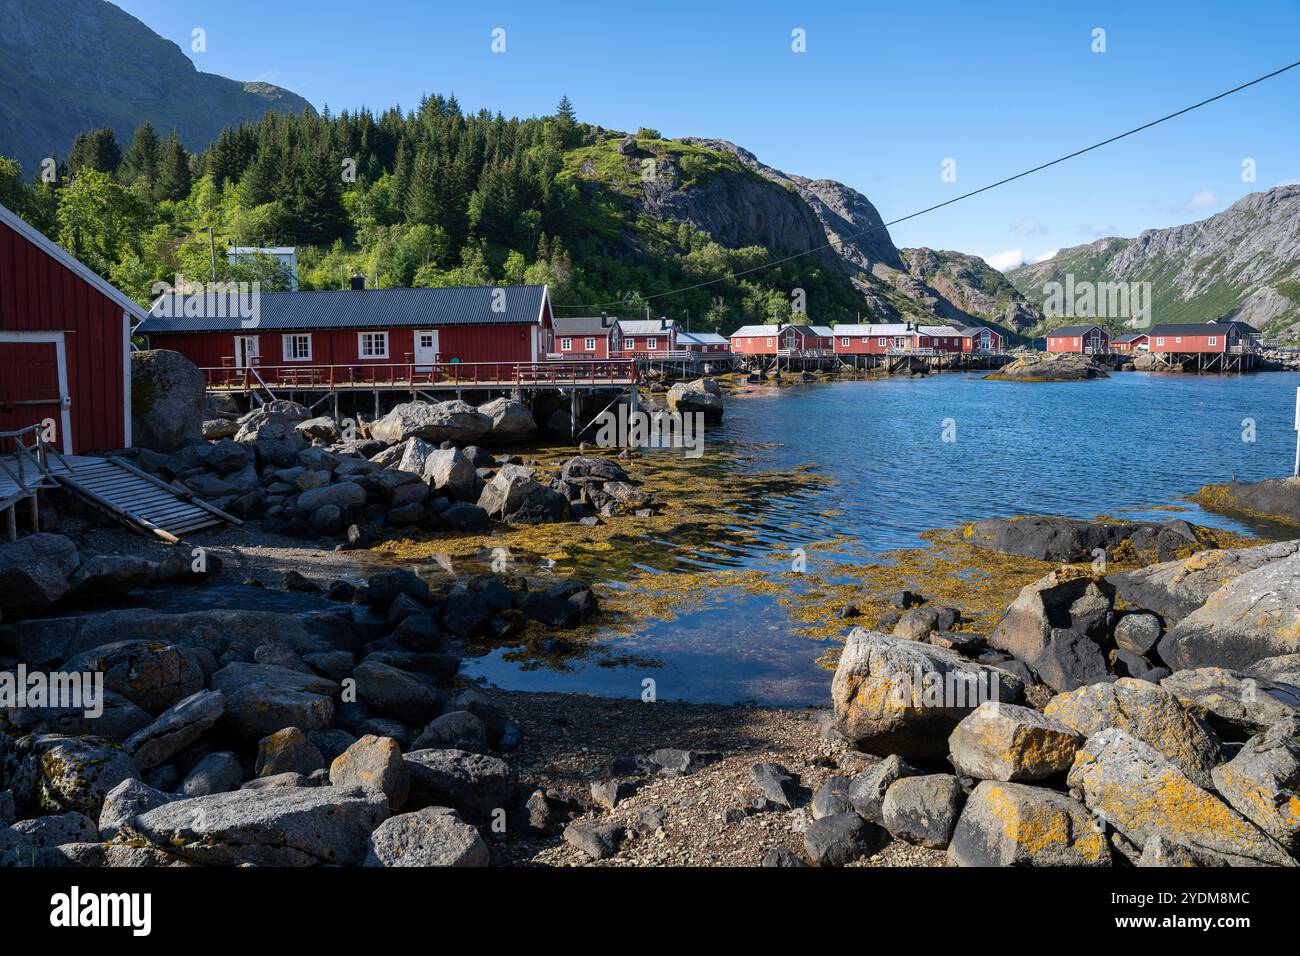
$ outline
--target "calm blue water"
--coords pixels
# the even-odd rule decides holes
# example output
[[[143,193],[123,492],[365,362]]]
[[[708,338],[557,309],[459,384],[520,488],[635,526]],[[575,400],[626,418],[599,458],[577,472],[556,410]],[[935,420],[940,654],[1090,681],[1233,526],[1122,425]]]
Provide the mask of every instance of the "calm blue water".
[[[724,423],[708,432],[704,453],[719,449],[745,455],[741,468],[758,473],[813,463],[833,484],[754,504],[760,520],[760,540],[732,548],[724,559],[711,554],[681,560],[681,568],[765,567],[794,549],[847,536],[849,548],[877,553],[920,544],[919,533],[985,517],[1021,514],[1130,515],[1135,519],[1183,518],[1209,526],[1253,530],[1183,500],[1205,483],[1290,475],[1295,453],[1294,413],[1300,373],[1266,373],[1244,376],[1192,376],[1122,373],[1101,381],[1073,383],[1014,383],[979,381],[952,373],[924,378],[753,388],[730,399]],[[739,591],[714,594],[712,606],[668,622],[645,622],[631,637],[613,634],[595,651],[557,666],[517,660],[509,648],[466,662],[466,672],[507,688],[640,696],[643,678],[653,678],[659,699],[725,702],[748,700],[780,705],[826,704],[830,673],[814,664],[825,645],[795,633],[776,597]],[[834,554],[813,551],[808,564],[834,561]]]

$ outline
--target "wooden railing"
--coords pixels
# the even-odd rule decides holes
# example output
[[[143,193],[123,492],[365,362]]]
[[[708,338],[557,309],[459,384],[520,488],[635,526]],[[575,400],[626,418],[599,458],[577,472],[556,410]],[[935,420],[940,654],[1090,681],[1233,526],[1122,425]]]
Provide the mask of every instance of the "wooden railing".
[[[210,390],[249,391],[278,389],[320,390],[390,388],[555,387],[578,385],[626,385],[638,382],[637,363],[633,360],[601,360],[528,362],[471,363],[438,362],[429,364],[368,362],[339,365],[315,365],[301,364],[274,366],[260,365],[254,368],[206,367],[201,369]]]

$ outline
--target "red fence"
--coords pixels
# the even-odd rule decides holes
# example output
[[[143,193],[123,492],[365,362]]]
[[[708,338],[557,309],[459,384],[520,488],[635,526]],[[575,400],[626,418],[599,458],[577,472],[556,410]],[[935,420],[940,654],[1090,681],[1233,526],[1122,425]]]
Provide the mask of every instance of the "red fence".
[[[570,386],[630,385],[638,382],[638,366],[636,360],[595,360],[585,361],[474,363],[359,363],[347,365],[308,365],[254,366],[249,368],[207,367],[202,369],[209,389],[251,391],[262,387],[311,390],[395,388],[553,387]]]

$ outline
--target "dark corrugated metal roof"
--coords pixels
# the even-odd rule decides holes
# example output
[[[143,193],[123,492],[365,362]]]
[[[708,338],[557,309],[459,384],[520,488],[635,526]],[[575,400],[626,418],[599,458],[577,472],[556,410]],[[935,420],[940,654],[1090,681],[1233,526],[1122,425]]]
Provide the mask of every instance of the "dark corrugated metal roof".
[[[257,326],[244,325],[248,309],[241,313],[235,296],[227,296],[222,308],[203,307],[204,316],[164,316],[165,307],[178,312],[176,300],[159,299],[136,331],[145,334],[176,332],[339,329],[413,327],[418,328],[459,325],[529,324],[538,322],[547,293],[545,285],[278,292],[259,293]]]
[[[1113,339],[1113,342],[1118,343],[1132,342],[1144,337],[1148,337],[1148,333],[1144,332],[1127,334]]]
[[[606,316],[592,316],[590,317],[569,317],[552,319],[556,335],[607,335],[617,323],[617,319]]]
[[[1177,324],[1156,325],[1148,332],[1148,336],[1161,335],[1189,335],[1194,336],[1225,335],[1231,330],[1231,326],[1208,323],[1183,323]]]
[[[1051,330],[1047,332],[1047,336],[1077,336],[1094,329],[1099,329],[1104,332],[1099,325],[1070,325]]]

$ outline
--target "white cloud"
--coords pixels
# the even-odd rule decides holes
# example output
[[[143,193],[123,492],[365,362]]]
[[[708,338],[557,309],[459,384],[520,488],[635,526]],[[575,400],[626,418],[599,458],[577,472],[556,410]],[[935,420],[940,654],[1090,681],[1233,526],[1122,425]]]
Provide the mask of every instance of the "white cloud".
[[[1217,196],[1213,190],[1207,188],[1203,188],[1194,193],[1185,205],[1184,209],[1189,212],[1197,212],[1208,208],[1214,205],[1217,201]]]
[[[1050,260],[1055,257],[1060,250],[1058,249],[1053,249],[1029,260],[1032,263],[1038,263]]]
[[[1026,261],[1021,248],[1015,248],[982,257],[990,267],[999,271],[1005,271],[1020,265]]]

